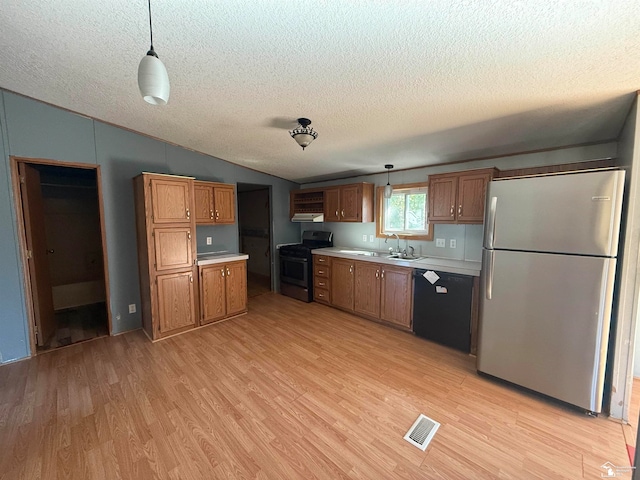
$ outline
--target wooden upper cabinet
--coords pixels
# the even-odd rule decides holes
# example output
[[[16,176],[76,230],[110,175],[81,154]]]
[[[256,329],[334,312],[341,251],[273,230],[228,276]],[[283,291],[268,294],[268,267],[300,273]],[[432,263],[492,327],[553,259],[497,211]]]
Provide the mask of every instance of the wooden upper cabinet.
[[[158,313],[159,319],[157,326],[159,335],[162,336],[171,333],[176,333],[194,327],[196,322],[194,286],[192,272],[185,272],[156,276],[157,288]]]
[[[370,183],[357,183],[330,187],[322,189],[310,189],[294,190],[290,192],[290,216],[299,213],[324,213],[324,222],[374,222],[374,185]]]
[[[340,194],[341,190],[337,187],[324,190],[324,218],[325,222],[337,222],[341,220],[340,213]]]
[[[190,227],[168,227],[154,229],[153,234],[155,249],[155,271],[163,271],[178,268],[190,268],[193,264],[193,255],[191,229]]]
[[[197,224],[213,224],[215,219],[214,212],[214,204],[213,189],[208,186],[202,186],[199,182],[195,182],[194,186],[195,208],[195,219]]]
[[[219,224],[231,224],[235,223],[235,189],[233,185],[213,182],[194,181],[195,213],[196,223],[212,225]]]
[[[373,263],[359,261],[356,263],[355,274],[354,299],[354,311],[361,314],[379,318],[380,314],[380,285],[381,265]]]
[[[486,192],[487,186],[498,170],[492,168],[479,170],[433,175],[429,176],[429,210],[428,219],[430,223],[457,223],[462,224],[483,223]]]
[[[380,302],[380,319],[407,328],[411,328],[412,273],[412,269],[397,267],[389,267],[383,264],[381,275]]]
[[[231,224],[235,223],[235,191],[233,185],[218,185],[213,187],[214,203],[214,209],[215,223],[220,224]]]
[[[337,258],[333,258],[331,264],[331,304],[335,306],[353,311],[354,307],[354,261],[346,259]]]
[[[169,178],[169,176],[150,177],[152,212],[152,222],[156,224],[163,223],[191,223],[191,214],[192,192],[191,187],[193,183],[192,179],[179,177]]]
[[[455,207],[457,196],[457,188],[458,180],[456,176],[449,176],[437,178],[432,178],[436,175],[429,177],[428,197],[429,206],[428,219],[430,223],[451,223],[455,222]]]

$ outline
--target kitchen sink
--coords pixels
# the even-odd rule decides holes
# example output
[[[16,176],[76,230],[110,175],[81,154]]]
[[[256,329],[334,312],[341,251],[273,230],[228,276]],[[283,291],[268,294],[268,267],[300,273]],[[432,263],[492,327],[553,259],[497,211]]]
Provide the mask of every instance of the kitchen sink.
[[[389,255],[385,258],[391,259],[409,261],[413,261],[418,260],[423,258],[425,257],[419,256],[403,256],[400,254],[391,254],[393,255]]]
[[[368,256],[379,256],[378,252],[371,251],[351,250],[339,250],[339,253]]]

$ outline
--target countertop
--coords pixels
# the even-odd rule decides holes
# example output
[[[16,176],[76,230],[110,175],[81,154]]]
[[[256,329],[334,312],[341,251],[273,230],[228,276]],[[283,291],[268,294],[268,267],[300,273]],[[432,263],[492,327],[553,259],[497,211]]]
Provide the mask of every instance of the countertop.
[[[420,259],[412,260],[393,259],[387,258],[390,253],[386,251],[382,252],[345,247],[331,247],[311,250],[313,254],[322,254],[335,257],[344,258],[405,267],[434,270],[443,272],[474,276],[480,276],[481,262],[448,259],[433,257],[421,257]],[[344,250],[351,252],[373,252],[375,255],[370,255],[355,253],[345,253]]]
[[[225,263],[232,261],[237,261],[246,260],[250,257],[246,254],[238,253],[230,253],[227,252],[223,253],[203,253],[197,255],[197,266],[204,266],[212,264]]]

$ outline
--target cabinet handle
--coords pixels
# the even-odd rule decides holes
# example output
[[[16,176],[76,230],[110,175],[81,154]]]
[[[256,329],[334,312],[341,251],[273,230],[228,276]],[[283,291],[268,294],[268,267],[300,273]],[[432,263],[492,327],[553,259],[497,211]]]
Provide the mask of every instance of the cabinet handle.
[[[450,211],[450,215],[453,216],[454,216],[454,205],[451,205]]]
[[[353,267],[351,264],[350,267],[349,272],[352,273],[353,273]]]
[[[381,275],[381,278],[384,279],[384,274],[385,272],[383,268]]]
[[[462,205],[459,205],[458,208],[458,216],[462,216]]]
[[[217,209],[215,212],[215,218],[218,219],[219,217],[219,212]]]
[[[229,269],[228,268],[226,269],[227,277],[230,277],[231,275],[231,273]]]
[[[376,270],[376,278],[379,278],[380,274],[380,271],[378,270]]]
[[[323,282],[318,282],[318,285],[321,286],[325,286],[325,283]]]
[[[213,219],[214,219],[214,214],[213,210],[210,210],[210,218]]]
[[[324,294],[320,293],[319,292],[318,297],[323,298],[324,296]]]
[[[341,214],[344,219],[345,214],[344,216],[344,210],[343,211],[342,209]]]
[[[190,231],[186,234],[188,235],[188,239],[191,239],[191,236]]]
[[[190,275],[190,283],[193,283],[193,275]]]
[[[326,273],[322,270],[318,270],[318,274],[321,275],[319,274],[323,274]]]
[[[187,219],[190,219],[190,211],[187,207],[186,211],[186,215]]]
[[[320,263],[325,262],[325,259],[323,258],[318,258],[318,262]]]
[[[224,269],[225,268],[221,269],[221,276],[223,277],[225,276],[225,272]]]

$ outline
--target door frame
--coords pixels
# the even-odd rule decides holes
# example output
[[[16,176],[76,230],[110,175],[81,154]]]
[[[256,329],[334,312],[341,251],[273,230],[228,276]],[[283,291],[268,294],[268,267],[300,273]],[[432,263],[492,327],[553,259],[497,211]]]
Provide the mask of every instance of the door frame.
[[[106,243],[106,228],[104,218],[104,207],[100,165],[70,162],[48,159],[10,156],[10,163],[11,177],[18,235],[18,240],[23,278],[23,288],[25,296],[25,305],[29,330],[30,350],[30,357],[37,355],[37,346],[35,334],[35,317],[32,293],[32,281],[27,261],[27,247],[25,229],[25,221],[20,190],[20,179],[18,167],[19,163],[38,165],[46,165],[62,167],[95,170],[100,222],[100,231],[102,242],[103,267],[105,288],[105,301],[107,310],[108,328],[109,335],[112,336],[112,316],[110,300],[110,291],[107,250]]]

